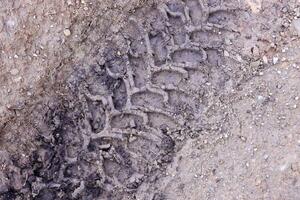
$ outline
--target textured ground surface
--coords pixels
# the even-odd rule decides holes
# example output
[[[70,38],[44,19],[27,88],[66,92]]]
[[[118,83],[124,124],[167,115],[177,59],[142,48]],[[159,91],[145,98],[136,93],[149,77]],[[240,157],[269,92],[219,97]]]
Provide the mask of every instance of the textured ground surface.
[[[300,198],[300,126],[299,122],[300,80],[299,44],[300,28],[300,4],[296,1],[223,0],[115,1],[1,1],[0,10],[1,71],[0,124],[0,199],[118,199],[122,200],[137,199],[144,200],[183,199],[288,199],[295,200]]]

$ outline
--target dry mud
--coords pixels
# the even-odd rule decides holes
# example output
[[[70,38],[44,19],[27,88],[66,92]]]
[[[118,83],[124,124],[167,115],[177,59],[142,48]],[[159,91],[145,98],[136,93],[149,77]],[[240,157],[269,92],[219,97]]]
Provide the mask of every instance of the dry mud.
[[[12,2],[2,1],[0,17],[2,48],[1,82],[3,86],[1,90],[0,159],[0,199],[104,199],[123,200],[138,199],[142,200],[185,199],[285,199],[295,200],[300,198],[300,131],[298,102],[300,93],[299,65],[300,4],[296,1],[175,0],[163,1],[44,1]],[[37,26],[31,25],[31,16],[35,18]],[[52,18],[46,14],[52,13]]]

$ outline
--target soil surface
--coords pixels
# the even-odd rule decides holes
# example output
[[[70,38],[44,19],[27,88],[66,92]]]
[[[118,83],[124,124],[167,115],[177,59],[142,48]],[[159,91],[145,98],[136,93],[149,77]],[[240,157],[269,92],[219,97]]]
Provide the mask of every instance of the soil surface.
[[[43,0],[0,0],[0,200],[33,199],[42,200],[71,199],[152,200],[245,199],[300,200],[300,4],[298,0],[130,0],[103,0]]]

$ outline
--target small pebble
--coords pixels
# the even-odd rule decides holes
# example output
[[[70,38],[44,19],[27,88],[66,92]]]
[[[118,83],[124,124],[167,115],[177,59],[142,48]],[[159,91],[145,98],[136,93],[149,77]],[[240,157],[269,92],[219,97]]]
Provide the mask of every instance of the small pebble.
[[[227,57],[229,57],[229,53],[225,50],[224,52],[224,56]]]
[[[266,99],[264,96],[258,95],[257,98],[258,103],[263,103]]]
[[[248,141],[247,140],[246,137],[242,136],[238,137],[244,142]]]
[[[252,54],[256,57],[258,57],[260,53],[259,50],[260,49],[256,46],[255,45],[252,49]]]
[[[18,77],[13,80],[15,82],[20,82],[22,79],[22,77]]]
[[[269,155],[265,154],[264,157],[264,158],[266,161],[269,157]]]
[[[266,56],[262,56],[264,57],[262,58],[264,63],[267,64],[268,64],[268,58]]]
[[[64,31],[64,35],[67,37],[71,35],[71,31],[69,29],[65,29]]]
[[[19,72],[19,70],[15,68],[13,69],[9,72],[13,75],[17,75]]]
[[[274,65],[278,63],[279,59],[278,57],[273,57],[273,63]]]
[[[300,19],[295,19],[292,24],[293,24],[293,28],[294,28],[298,35],[299,37],[300,35]]]
[[[258,68],[260,66],[260,62],[258,59],[257,61],[251,62],[250,65],[251,68]]]
[[[108,144],[104,144],[99,146],[100,149],[103,150],[109,149],[111,146],[109,143]]]

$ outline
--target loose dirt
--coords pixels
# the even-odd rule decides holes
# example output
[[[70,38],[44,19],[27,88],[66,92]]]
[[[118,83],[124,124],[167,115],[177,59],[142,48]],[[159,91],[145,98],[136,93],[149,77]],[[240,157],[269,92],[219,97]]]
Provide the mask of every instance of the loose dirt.
[[[300,28],[300,3],[296,1],[255,0],[237,1],[229,0],[107,1],[6,1],[2,0],[0,6],[0,57],[1,61],[0,88],[0,199],[110,199],[169,200],[226,199],[288,199],[295,200],[300,198],[300,126],[299,122],[300,80],[299,44]]]

